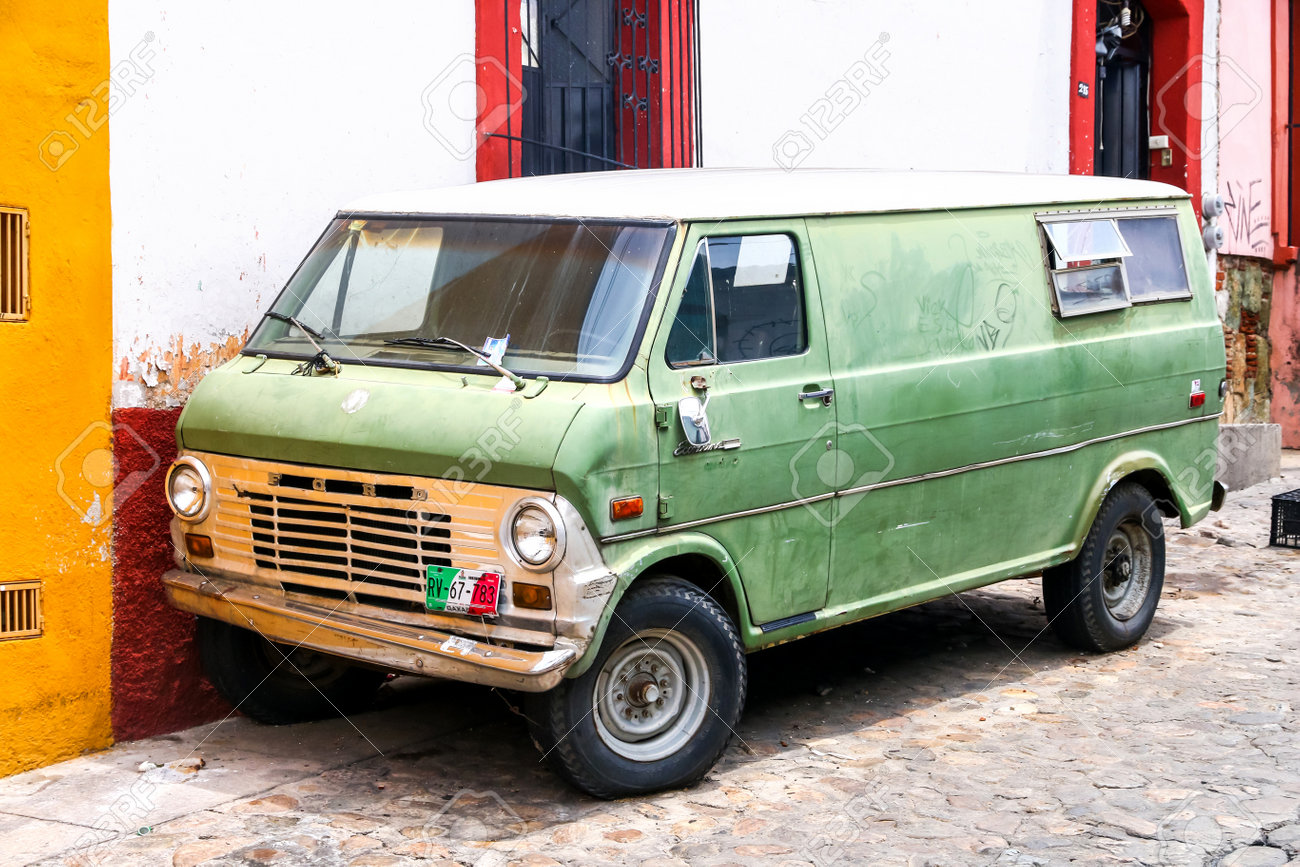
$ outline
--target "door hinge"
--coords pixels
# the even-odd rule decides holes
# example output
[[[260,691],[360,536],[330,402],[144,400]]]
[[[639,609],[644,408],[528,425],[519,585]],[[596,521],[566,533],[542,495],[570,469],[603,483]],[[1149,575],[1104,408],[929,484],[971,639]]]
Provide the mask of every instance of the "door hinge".
[[[666,520],[672,517],[672,505],[671,503],[672,497],[660,494],[658,498],[658,518],[661,520]]]
[[[657,427],[666,429],[670,427],[671,423],[671,415],[673,408],[673,404],[655,405],[655,423]]]

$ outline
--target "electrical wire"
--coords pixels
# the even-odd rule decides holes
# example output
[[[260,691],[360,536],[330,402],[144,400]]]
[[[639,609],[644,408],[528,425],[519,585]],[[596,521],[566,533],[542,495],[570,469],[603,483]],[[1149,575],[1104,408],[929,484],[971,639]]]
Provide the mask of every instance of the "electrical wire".
[[[1098,33],[1112,26],[1121,26],[1121,39],[1125,39],[1135,34],[1145,21],[1146,15],[1145,10],[1134,0],[1098,0],[1101,6],[1116,10],[1114,16],[1104,24],[1098,24]],[[1126,26],[1121,25],[1122,12],[1126,5],[1130,11],[1130,23]]]

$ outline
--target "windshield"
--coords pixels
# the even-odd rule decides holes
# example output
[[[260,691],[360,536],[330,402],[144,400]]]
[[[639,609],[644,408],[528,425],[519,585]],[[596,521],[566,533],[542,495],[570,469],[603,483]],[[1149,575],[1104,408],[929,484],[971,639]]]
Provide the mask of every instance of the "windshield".
[[[671,224],[596,223],[576,220],[432,219],[365,218],[335,220],[273,305],[271,313],[293,318],[318,334],[314,340],[337,362],[466,369],[490,374],[492,367],[454,346],[432,343],[437,337],[493,351],[492,358],[516,373],[606,380],[622,374],[657,283],[673,230]],[[267,317],[255,331],[244,352],[308,359],[318,352],[308,335],[284,319]]]

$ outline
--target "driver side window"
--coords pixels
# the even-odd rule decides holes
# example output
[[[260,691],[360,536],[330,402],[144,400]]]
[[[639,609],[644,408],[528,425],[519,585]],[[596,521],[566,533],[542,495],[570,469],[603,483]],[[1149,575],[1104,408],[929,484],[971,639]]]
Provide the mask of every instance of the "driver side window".
[[[807,348],[803,293],[797,251],[792,237],[779,234],[714,237],[699,244],[689,280],[668,340],[667,361],[673,367],[754,360],[800,354]]]

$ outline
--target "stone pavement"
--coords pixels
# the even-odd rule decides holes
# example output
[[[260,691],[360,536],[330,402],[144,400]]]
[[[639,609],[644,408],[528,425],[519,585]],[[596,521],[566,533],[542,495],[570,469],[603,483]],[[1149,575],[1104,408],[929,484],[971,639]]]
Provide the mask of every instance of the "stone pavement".
[[[1267,548],[1270,495],[1300,486],[1300,456],[1286,455],[1283,478],[1231,496],[1226,509],[1189,531],[1170,531],[1165,592],[1153,628],[1138,647],[1108,656],[1080,655],[1046,633],[1038,580],[1007,582],[751,656],[750,702],[732,748],[705,781],[688,790],[606,803],[574,793],[544,768],[505,695],[463,685],[396,680],[378,710],[349,719],[271,729],[238,717],[0,780],[0,862],[87,864],[381,865],[411,863],[872,864],[907,865],[1203,864],[1300,865],[1300,811],[1300,744],[1293,705],[1300,701],[1300,606],[1295,589],[1300,551]]]

